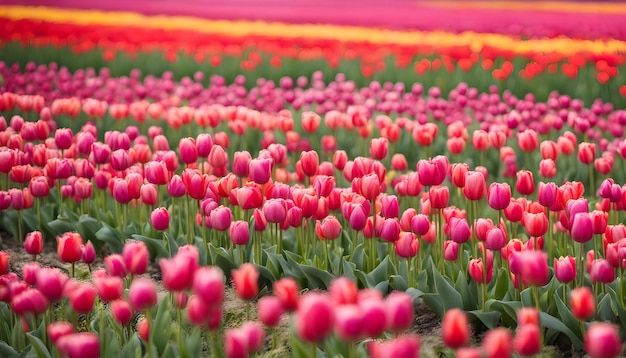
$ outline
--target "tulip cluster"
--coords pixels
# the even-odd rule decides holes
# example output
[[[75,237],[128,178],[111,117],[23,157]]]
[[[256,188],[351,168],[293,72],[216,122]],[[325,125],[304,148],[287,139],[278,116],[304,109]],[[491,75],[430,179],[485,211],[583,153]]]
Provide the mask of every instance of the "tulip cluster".
[[[20,241],[34,260],[43,253],[44,239],[56,237],[58,258],[69,265],[69,277],[57,270],[26,264],[19,288],[7,290],[11,309],[31,327],[34,319],[50,321],[50,304],[66,303],[74,314],[100,316],[109,308],[121,330],[120,344],[130,344],[131,323],[140,315],[136,330],[151,353],[163,353],[159,319],[166,320],[154,281],[144,277],[150,257],[160,268],[163,288],[170,294],[165,304],[177,311],[176,348],[182,351],[193,337],[183,336],[183,311],[192,325],[210,332],[211,347],[219,347],[226,275],[231,278],[238,298],[246,302],[246,321],[253,319],[252,302],[273,283],[274,293],[259,300],[259,317],[267,328],[279,326],[283,310],[292,313],[298,337],[322,350],[332,333],[357,351],[361,341],[406,331],[412,323],[412,297],[425,301],[440,316],[462,306],[489,329],[500,323],[517,326],[512,348],[523,356],[557,340],[557,333],[542,334],[559,320],[558,331],[581,350],[593,318],[621,323],[625,316],[623,272],[626,267],[625,178],[619,169],[624,165],[626,113],[598,100],[586,109],[581,101],[553,93],[546,102],[496,91],[484,93],[461,83],[445,99],[439,87],[425,90],[417,83],[408,93],[401,84],[373,82],[362,89],[342,76],[326,85],[321,72],[297,85],[262,81],[248,91],[243,76],[228,86],[221,77],[212,77],[209,89],[198,87],[200,79],[175,81],[171,76],[114,78],[107,72],[59,70],[58,88],[39,94],[45,78],[57,76],[54,66],[28,66],[27,73],[6,77],[13,91],[0,94],[0,108],[8,117],[0,117],[0,225]],[[264,332],[251,323],[228,332],[225,348],[235,356],[260,351]],[[420,343],[410,336],[370,346],[373,356],[389,351],[416,351]],[[94,264],[102,246],[114,253],[103,258],[106,271],[94,270],[88,282],[77,282],[76,263]],[[367,308],[385,306],[384,323],[367,328]],[[552,318],[535,320],[517,315],[523,305]],[[297,287],[329,289],[329,294],[314,293],[298,298]],[[38,284],[40,272],[57,277],[50,289]],[[0,273],[8,271],[5,255],[0,255]],[[111,85],[95,94],[99,79]],[[112,118],[123,131],[107,128]],[[448,345],[455,349],[467,345],[464,340]],[[140,88],[154,90],[139,97]],[[374,287],[388,297],[374,295]],[[296,281],[280,281],[287,275]]]

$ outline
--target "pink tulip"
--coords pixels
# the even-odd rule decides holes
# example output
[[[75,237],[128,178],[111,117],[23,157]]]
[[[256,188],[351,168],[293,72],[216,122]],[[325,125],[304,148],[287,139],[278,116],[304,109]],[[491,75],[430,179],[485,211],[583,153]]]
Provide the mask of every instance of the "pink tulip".
[[[620,356],[622,349],[622,342],[617,330],[615,327],[609,324],[596,322],[591,325],[587,331],[584,338],[584,345],[585,351],[589,354],[591,358],[611,358]]]
[[[71,358],[96,358],[100,356],[100,344],[98,336],[94,333],[90,332],[85,332],[81,333],[75,333],[64,335],[57,340],[56,345],[57,348],[62,355]]]
[[[193,292],[199,297],[208,305],[219,305],[223,303],[224,299],[224,294],[225,280],[223,272],[218,267],[202,267],[197,270],[194,276],[192,288]]]
[[[407,330],[413,322],[413,300],[411,296],[405,293],[394,291],[386,298],[385,302],[387,313],[387,330],[394,332],[401,332]]]
[[[150,279],[141,277],[134,279],[129,289],[128,298],[129,303],[134,311],[140,312],[150,308],[157,304],[157,297],[156,284]]]
[[[258,300],[257,310],[259,315],[259,319],[265,326],[270,327],[276,327],[279,323],[284,310],[282,300],[275,296],[265,296]]]
[[[316,343],[321,341],[333,332],[335,321],[335,313],[331,298],[326,295],[318,293],[309,293],[301,298],[296,317],[296,330],[299,337],[306,342]]]

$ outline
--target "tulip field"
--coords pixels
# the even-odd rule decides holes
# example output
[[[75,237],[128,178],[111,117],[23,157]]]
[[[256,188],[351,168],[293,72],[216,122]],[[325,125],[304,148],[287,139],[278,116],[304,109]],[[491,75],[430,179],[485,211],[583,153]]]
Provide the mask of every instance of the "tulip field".
[[[57,7],[52,0],[0,7],[0,357],[430,357],[586,356],[621,357],[626,336],[626,109],[626,28],[622,21],[626,8],[618,3],[536,3],[525,10],[508,1],[508,9],[476,1],[412,5],[399,2],[397,13],[381,12],[376,24],[357,14],[349,23],[312,21],[329,13],[313,9],[289,23],[279,11],[259,11],[267,21],[256,21],[253,11],[241,13],[243,20],[227,18],[228,5],[214,10],[227,19],[211,19],[202,11],[185,13],[185,0],[174,15],[155,15],[134,2],[123,12],[116,1],[99,10]],[[423,310],[432,313],[434,331],[425,340],[418,334]],[[417,6],[423,27],[415,28],[399,12]],[[457,8],[467,10],[467,22],[454,22]],[[498,15],[491,26],[475,19]],[[389,17],[397,26],[385,29]],[[520,29],[506,24],[521,20]]]

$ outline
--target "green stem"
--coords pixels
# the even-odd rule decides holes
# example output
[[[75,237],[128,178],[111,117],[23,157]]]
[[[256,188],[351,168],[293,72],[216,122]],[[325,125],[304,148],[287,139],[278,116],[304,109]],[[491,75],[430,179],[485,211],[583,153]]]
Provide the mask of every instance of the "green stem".
[[[192,229],[192,223],[194,219],[193,217],[192,219],[190,204],[190,199],[188,195],[186,196],[186,200],[187,218],[188,216],[187,225],[187,234],[188,244],[191,245],[192,243],[192,233],[191,235]]]
[[[580,287],[583,287],[584,285],[584,245],[581,241],[579,248],[580,263],[579,268],[580,283]]]
[[[18,241],[21,245],[22,243],[23,238],[22,235],[22,219],[21,210],[17,210],[18,226]]]
[[[71,265],[70,277],[73,278],[75,277],[75,262],[72,262]]]
[[[153,330],[152,323],[151,310],[152,309],[148,308],[145,313],[146,321],[147,319],[150,334],[148,338],[147,347],[147,357],[152,357],[152,351],[151,346]]]
[[[540,303],[539,288],[536,286],[534,286],[531,288],[533,293],[535,303],[535,307],[540,313]]]

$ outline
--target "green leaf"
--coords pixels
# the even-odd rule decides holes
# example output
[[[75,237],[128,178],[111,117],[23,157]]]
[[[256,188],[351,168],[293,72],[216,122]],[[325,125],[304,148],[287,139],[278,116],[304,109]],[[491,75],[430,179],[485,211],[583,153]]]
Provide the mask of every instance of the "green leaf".
[[[578,349],[583,349],[583,342],[578,338],[574,332],[570,329],[562,322],[558,319],[544,312],[540,312],[540,317],[541,323],[544,327],[558,331],[564,334],[569,338],[571,343]]]
[[[408,284],[407,282],[402,276],[398,275],[391,275],[389,279],[389,285],[393,290],[402,291],[406,291],[408,288]]]
[[[510,278],[509,271],[503,268],[499,270],[498,277],[494,289],[494,298],[498,300],[502,300],[508,291],[510,282]]]
[[[354,271],[356,265],[352,262],[346,260],[342,258],[342,262],[343,268],[342,267],[343,276],[344,276],[350,279],[355,282],[358,282]]]
[[[444,315],[445,311],[443,301],[440,296],[439,294],[429,293],[424,293],[421,297],[427,304],[440,318]]]
[[[556,303],[557,308],[561,321],[574,332],[577,334],[578,338],[582,339],[584,334],[585,333],[580,331],[580,325],[579,321],[575,318],[569,308],[565,304],[561,298],[557,295],[555,295],[554,299]]]
[[[120,236],[119,231],[103,223],[103,227],[95,233],[96,239],[106,244],[110,248],[112,252],[117,253],[121,253],[124,243]]]
[[[487,307],[491,310],[496,310],[502,314],[503,321],[507,321],[511,324],[515,324],[517,321],[517,311],[522,307],[521,302],[517,301],[507,301],[493,300],[487,300]]]
[[[312,349],[313,349],[311,345],[308,345],[301,341],[301,340],[294,337],[291,341],[291,345],[293,357],[298,358],[307,358],[311,357]]]
[[[164,240],[159,240],[142,235],[134,234],[131,238],[145,243],[150,253],[150,257],[156,261],[161,258],[169,258],[169,252],[166,250]]]
[[[70,219],[61,217],[56,219],[49,223],[48,222],[48,227],[49,227],[54,236],[59,236],[67,232],[77,231],[76,227],[74,222],[70,221]]]
[[[82,237],[86,240],[91,240],[93,241],[96,237],[96,233],[102,228],[102,224],[96,219],[90,216],[86,215],[82,215],[79,219],[78,224],[79,231]]]
[[[623,327],[626,327],[626,310],[621,303],[621,301],[614,289],[607,285],[605,285],[606,291],[607,289],[608,294],[611,298],[612,304],[611,306],[616,308],[617,312],[617,315]]]
[[[437,269],[433,269],[433,275],[435,287],[435,291],[438,293],[441,298],[443,305],[445,311],[446,311],[452,308],[456,308],[463,309],[463,300],[461,295],[454,287],[449,281],[449,279],[441,275]]]
[[[364,251],[363,244],[358,244],[349,258],[349,260],[355,264],[356,268],[360,269],[358,270],[363,270],[364,266],[363,264],[364,260]]]
[[[609,295],[605,295],[599,302],[598,304],[598,308],[597,312],[598,316],[598,319],[604,321],[613,321],[617,318],[611,306],[611,300]]]
[[[14,348],[10,346],[3,342],[0,342],[0,355],[4,358],[18,358],[19,354],[16,352]]]
[[[386,256],[374,270],[367,275],[369,280],[374,286],[379,283],[388,280],[390,274],[391,266],[392,266],[390,261],[389,256]]]
[[[184,340],[185,346],[185,350],[189,358],[199,357],[201,354],[202,344],[201,335],[199,330],[195,329],[188,333]]]
[[[179,246],[175,238],[170,234],[166,232],[163,232],[168,244],[169,253],[170,257],[173,257],[178,252]],[[204,247],[203,245],[202,248]]]
[[[139,339],[136,334],[131,337],[131,339],[124,345],[119,353],[119,357],[131,357],[135,356],[137,351],[141,349],[141,343]]]
[[[324,270],[311,266],[299,264],[300,268],[309,282],[309,288],[316,288],[327,289],[330,285],[332,278],[331,274]]]
[[[405,292],[413,297],[414,301],[424,295],[424,292],[423,292],[418,289],[412,288],[408,288]]]
[[[472,309],[477,308],[477,301],[478,301],[477,297],[472,297],[469,291],[469,286],[466,278],[463,272],[460,270],[455,286],[455,290],[460,294],[463,299],[463,310],[467,311]]]
[[[36,353],[38,358],[51,358],[51,356],[44,344],[39,338],[35,336],[30,333],[26,333],[26,335]]]
[[[170,338],[170,332],[169,330],[172,320],[168,305],[169,299],[162,299],[158,307],[156,316],[154,319],[153,326],[150,330],[150,341],[155,344],[159,352],[164,352],[166,345]]]
[[[475,310],[467,312],[478,319],[489,329],[493,329],[497,327],[501,317],[501,313],[496,311],[490,311],[484,312],[481,310]]]

